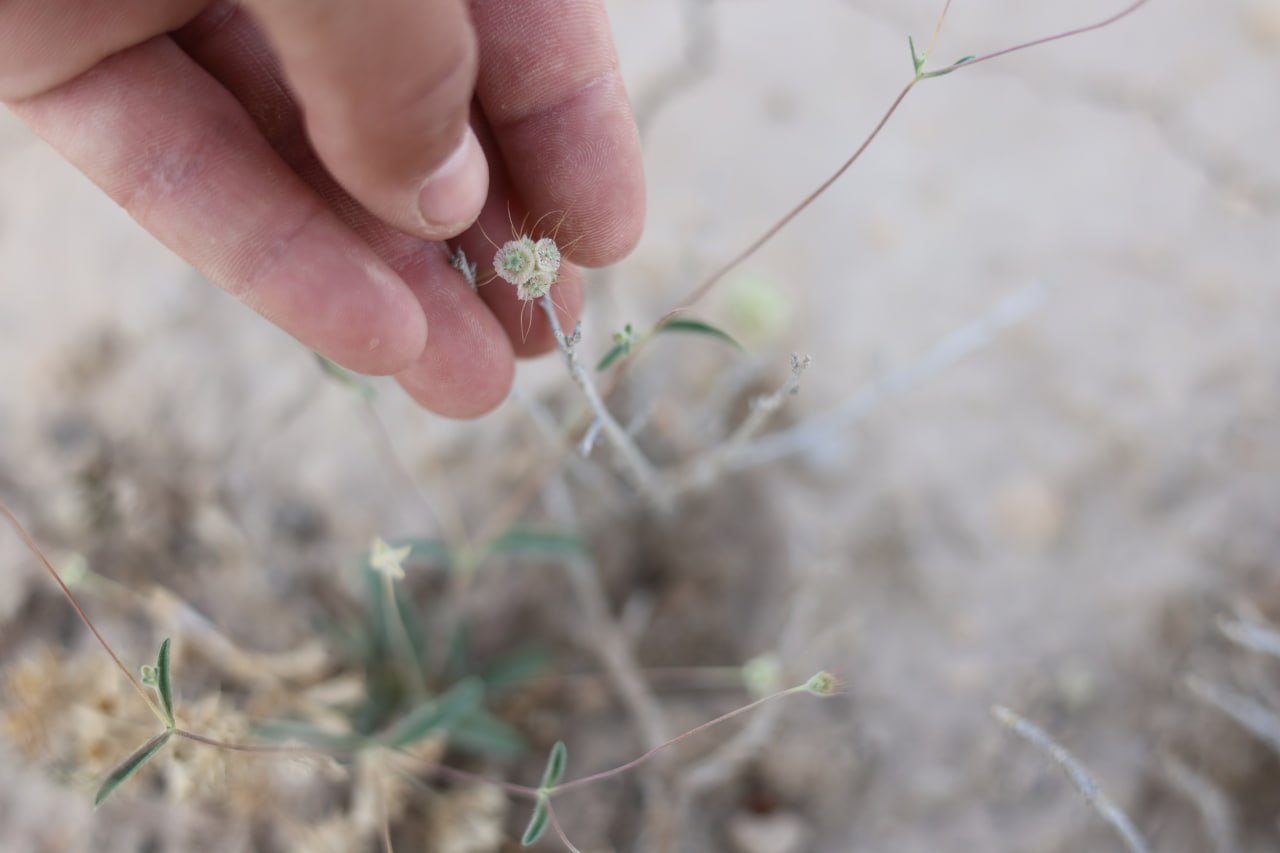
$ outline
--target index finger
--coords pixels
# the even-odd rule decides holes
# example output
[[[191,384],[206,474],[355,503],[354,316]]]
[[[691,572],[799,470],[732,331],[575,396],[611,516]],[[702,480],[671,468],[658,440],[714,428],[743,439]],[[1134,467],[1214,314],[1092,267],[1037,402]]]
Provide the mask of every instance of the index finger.
[[[515,188],[531,212],[553,223],[563,216],[557,241],[562,247],[574,243],[571,253],[576,262],[592,265],[614,262],[627,253],[639,239],[644,217],[644,181],[639,139],[621,75],[603,3],[598,0],[472,0],[471,11],[479,41],[481,60],[476,91]]]

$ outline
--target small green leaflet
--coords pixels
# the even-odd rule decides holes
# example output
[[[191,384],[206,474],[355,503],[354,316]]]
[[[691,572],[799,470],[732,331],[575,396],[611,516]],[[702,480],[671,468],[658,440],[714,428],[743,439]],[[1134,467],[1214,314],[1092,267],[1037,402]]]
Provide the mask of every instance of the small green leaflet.
[[[922,68],[926,59],[918,54],[913,38],[909,34],[908,38],[914,70],[917,76],[920,76]]]
[[[704,335],[715,338],[739,350],[744,348],[731,336],[722,330],[703,321],[684,317],[675,317],[658,325],[654,330],[654,334],[673,332]],[[623,332],[613,334],[614,344],[596,365],[597,371],[603,371],[615,363],[619,358],[630,353],[635,342],[635,336],[629,324]]]
[[[505,722],[482,709],[477,709],[475,712],[457,721],[449,730],[449,745],[465,752],[501,759],[517,756],[524,752],[526,744],[521,734]]]
[[[659,326],[656,330],[657,333],[677,332],[703,335],[715,338],[739,350],[744,349],[732,336],[720,329],[702,321],[690,318],[676,317]]]
[[[627,323],[622,331],[613,334],[614,345],[597,364],[596,370],[601,371],[605,370],[621,357],[630,353],[634,340],[633,326]]]
[[[549,818],[548,803],[544,797],[539,797],[536,803],[528,825],[521,839],[521,846],[528,847],[537,842],[546,830]]]
[[[98,790],[94,800],[95,807],[101,805],[116,789],[139,769],[161,749],[172,735],[172,730],[167,730],[150,739],[116,767],[102,783]]]
[[[489,549],[490,554],[503,554],[541,556],[582,556],[585,552],[581,539],[572,534],[552,530],[550,531],[513,527],[493,542]]]
[[[171,684],[170,661],[170,653],[171,641],[167,637],[162,643],[158,654],[156,670],[157,684],[157,690],[161,699],[163,709],[169,728],[173,728],[175,724],[173,708],[173,697]]]
[[[567,750],[563,741],[556,741],[549,755],[542,779],[540,790],[549,792],[558,785],[565,771],[567,759]]]

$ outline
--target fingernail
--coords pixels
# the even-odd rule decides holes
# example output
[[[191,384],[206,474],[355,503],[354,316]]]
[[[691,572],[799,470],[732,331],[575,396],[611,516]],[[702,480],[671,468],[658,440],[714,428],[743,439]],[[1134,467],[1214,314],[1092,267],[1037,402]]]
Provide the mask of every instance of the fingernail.
[[[424,183],[419,192],[418,200],[420,212],[429,227],[449,232],[448,236],[454,236],[472,223],[478,215],[487,196],[488,172],[483,151],[473,131],[468,126],[461,142],[445,161]]]

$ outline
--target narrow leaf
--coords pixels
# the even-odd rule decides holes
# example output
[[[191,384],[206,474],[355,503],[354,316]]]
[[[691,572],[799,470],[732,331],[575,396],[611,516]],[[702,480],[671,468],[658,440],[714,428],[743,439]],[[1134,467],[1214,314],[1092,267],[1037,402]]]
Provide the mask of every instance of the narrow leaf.
[[[924,63],[925,59],[918,54],[913,38],[909,34],[908,38],[914,69],[917,74],[919,74]]]
[[[512,528],[494,541],[490,549],[490,553],[536,556],[581,556],[586,553],[581,539],[573,534],[556,531],[547,531],[523,528]]]
[[[403,747],[422,740],[434,732],[449,729],[461,719],[475,712],[483,698],[483,683],[475,677],[460,681],[439,697],[416,708],[388,732],[383,740],[392,747]]]
[[[658,327],[656,332],[675,332],[697,334],[713,337],[741,351],[743,347],[732,336],[718,328],[702,321],[689,318],[677,317]]]
[[[603,371],[607,369],[630,350],[630,341],[623,343],[617,343],[611,347],[596,365],[596,371]]]
[[[171,641],[167,637],[162,643],[157,660],[157,688],[168,724],[171,728],[175,723],[173,708],[173,699],[171,683],[170,662],[170,653]]]
[[[521,845],[527,847],[537,842],[546,830],[549,818],[548,806],[544,798],[539,798],[535,806],[528,825],[522,836]]]
[[[94,802],[95,807],[101,805],[116,789],[139,769],[161,749],[172,735],[172,731],[167,730],[150,739],[116,767],[107,777],[98,789]]]
[[[542,778],[541,789],[546,790],[552,789],[560,782],[565,770],[567,759],[567,749],[563,741],[556,741],[551,751]]]
[[[500,693],[538,676],[551,668],[554,657],[547,649],[535,647],[526,647],[503,657],[481,670],[480,675],[485,684],[486,691],[491,694]]]
[[[528,746],[521,734],[505,722],[480,708],[471,714],[459,720],[449,731],[450,746],[469,753],[501,759],[508,759],[522,754]]]
[[[314,353],[316,360],[325,373],[340,383],[360,394],[365,400],[371,400],[376,396],[376,392],[372,385],[359,375],[347,370],[318,353]]]

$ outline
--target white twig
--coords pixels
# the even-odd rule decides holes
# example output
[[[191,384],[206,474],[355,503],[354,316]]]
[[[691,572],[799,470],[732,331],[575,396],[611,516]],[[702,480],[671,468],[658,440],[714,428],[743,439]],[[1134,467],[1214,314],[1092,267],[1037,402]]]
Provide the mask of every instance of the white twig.
[[[659,509],[670,507],[671,496],[660,481],[653,466],[608,409],[586,370],[576,356],[576,346],[581,340],[581,323],[576,327],[571,335],[564,335],[549,294],[540,301],[548,318],[555,339],[564,357],[571,376],[582,392],[600,426],[601,431],[620,458],[626,471],[641,494]]]
[[[1176,791],[1192,802],[1200,814],[1205,833],[1213,847],[1214,853],[1239,853],[1240,847],[1237,838],[1235,819],[1231,803],[1224,791],[1208,778],[1197,772],[1173,755],[1166,755],[1162,762],[1165,778]]]
[[[1244,648],[1274,657],[1280,657],[1280,631],[1260,621],[1239,614],[1235,619],[1221,619],[1218,623],[1219,630],[1231,641]]]
[[[1081,763],[1065,748],[1034,724],[1007,708],[997,705],[992,708],[992,712],[1001,722],[1050,758],[1061,768],[1086,801],[1116,832],[1123,840],[1131,853],[1149,853],[1150,849],[1130,819],[1108,799]]]
[[[925,352],[920,359],[904,368],[881,377],[839,406],[822,415],[765,437],[744,447],[730,462],[731,470],[742,470],[765,464],[818,446],[834,434],[845,431],[886,402],[916,388],[966,357],[986,347],[999,333],[1023,320],[1044,303],[1048,287],[1037,282],[1022,288],[1001,301],[987,314],[953,331]]]
[[[566,558],[566,572],[589,647],[603,667],[617,694],[639,728],[646,747],[650,749],[670,739],[666,717],[659,703],[645,680],[622,631],[610,614],[608,600],[592,563],[582,556]],[[547,482],[544,493],[549,512],[557,522],[577,529],[577,519],[571,498],[562,478],[554,475]]]
[[[583,627],[583,640],[602,666],[618,698],[639,730],[647,750],[656,750],[671,740],[666,714],[645,679],[623,631],[611,615],[608,600],[593,563],[583,556],[571,556],[566,561],[566,572]],[[659,848],[665,848],[668,833],[663,830],[672,824],[672,804],[666,783],[653,767],[640,776],[646,799],[646,825],[658,828]],[[559,522],[577,528],[577,515],[569,491],[562,476],[553,476],[545,483],[544,496],[549,513]]]
[[[726,439],[694,460],[681,472],[677,473],[674,479],[676,491],[704,488],[715,481],[725,470],[734,467],[735,459],[751,439],[755,437],[788,398],[798,392],[801,378],[811,363],[811,357],[792,354],[791,359],[791,372],[782,386],[772,393],[755,398],[751,401],[749,414]]]
[[[460,247],[458,247],[450,260],[450,265],[454,268],[459,271],[470,288],[474,292],[478,291],[477,278],[477,265],[468,261],[465,251]]]
[[[1228,688],[1218,686],[1194,676],[1186,679],[1187,686],[1195,696],[1230,717],[1257,737],[1267,743],[1274,750],[1280,754],[1280,715],[1266,706],[1247,695]]]

